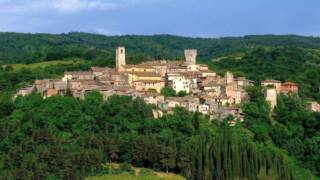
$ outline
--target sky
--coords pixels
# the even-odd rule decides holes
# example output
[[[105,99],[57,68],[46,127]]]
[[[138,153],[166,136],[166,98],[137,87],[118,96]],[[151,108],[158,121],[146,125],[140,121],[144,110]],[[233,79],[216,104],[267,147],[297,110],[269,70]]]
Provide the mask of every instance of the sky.
[[[262,34],[294,34],[312,36],[320,36],[320,0],[0,0],[0,32],[50,33],[85,32],[109,35],[116,35],[137,34],[142,35],[167,34],[196,37],[217,37],[251,35]]]

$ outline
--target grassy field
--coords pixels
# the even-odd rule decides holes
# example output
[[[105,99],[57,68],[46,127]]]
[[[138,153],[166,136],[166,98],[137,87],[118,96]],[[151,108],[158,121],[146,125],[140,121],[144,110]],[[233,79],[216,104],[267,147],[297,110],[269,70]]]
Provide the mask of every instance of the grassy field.
[[[84,61],[82,60],[65,61],[59,60],[55,60],[57,61],[49,61],[36,63],[30,64],[10,64],[10,65],[13,69],[14,70],[19,70],[23,68],[32,69],[38,68],[42,68],[47,66],[61,64],[75,64],[84,63]]]
[[[97,176],[87,177],[86,180],[185,180],[185,178],[179,175],[178,175],[171,173],[156,172],[152,170],[149,169],[132,167],[134,169],[134,173],[131,174],[126,172],[119,174],[107,175]],[[111,166],[116,167],[118,167],[118,164],[113,163]]]

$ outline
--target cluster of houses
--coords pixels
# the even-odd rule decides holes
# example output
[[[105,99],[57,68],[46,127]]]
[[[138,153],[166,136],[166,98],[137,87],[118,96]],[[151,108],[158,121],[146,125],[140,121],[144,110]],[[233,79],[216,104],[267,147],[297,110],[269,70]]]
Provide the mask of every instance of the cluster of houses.
[[[105,100],[114,95],[122,95],[142,98],[147,104],[153,104],[158,108],[153,112],[155,118],[160,117],[165,113],[172,113],[175,107],[183,107],[190,111],[195,112],[197,111],[209,116],[212,119],[223,119],[230,115],[234,116],[236,120],[243,121],[243,113],[241,109],[238,105],[243,101],[248,100],[248,96],[245,90],[246,86],[253,86],[254,82],[249,80],[244,77],[236,77],[230,72],[226,72],[223,77],[213,71],[209,70],[207,65],[196,63],[197,50],[193,49],[189,49],[185,50],[185,61],[175,61],[161,60],[149,61],[136,65],[126,64],[126,56],[124,47],[118,47],[116,50],[116,68],[102,67],[92,67],[89,71],[65,72],[61,79],[50,79],[36,80],[31,87],[20,89],[17,95],[26,95],[36,91],[45,98],[57,95],[64,95],[68,93],[79,99],[84,99],[87,92],[94,91],[99,91]],[[282,93],[298,93],[299,88],[297,84],[290,82],[283,83],[276,80],[265,80],[261,84],[265,89],[266,100],[269,100],[273,109],[277,104],[277,94]],[[187,96],[181,97],[165,97],[160,93],[164,87],[170,87],[178,93],[182,91]],[[314,109],[318,107],[316,104],[309,105]]]
[[[71,93],[75,97],[83,99],[88,91],[99,91],[106,101],[111,95],[123,95],[142,98],[146,103],[153,104],[159,108],[154,113],[155,117],[161,117],[163,113],[171,113],[174,107],[183,107],[190,111],[198,111],[209,116],[213,119],[218,118],[223,118],[232,115],[238,120],[242,120],[243,116],[242,110],[237,106],[243,101],[249,99],[245,90],[245,86],[252,86],[254,82],[246,79],[245,77],[236,77],[230,72],[226,72],[224,78],[213,71],[209,70],[207,65],[196,63],[197,50],[193,49],[189,49],[185,50],[185,61],[176,61],[160,60],[150,61],[135,65],[126,64],[126,56],[124,47],[118,47],[116,50],[116,68],[102,67],[92,67],[89,71],[69,72],[65,72],[61,79],[50,79],[36,80],[32,86],[19,90],[18,94],[23,96],[35,91],[39,93],[45,98],[57,95],[63,95],[67,93]],[[182,91],[188,96],[180,97],[170,97],[166,98],[161,94],[161,90],[166,87],[170,87],[178,93]]]

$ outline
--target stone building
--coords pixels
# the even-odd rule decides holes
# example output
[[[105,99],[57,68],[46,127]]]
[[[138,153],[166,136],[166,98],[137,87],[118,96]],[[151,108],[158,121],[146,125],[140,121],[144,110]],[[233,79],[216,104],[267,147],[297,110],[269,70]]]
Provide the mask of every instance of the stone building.
[[[281,92],[281,85],[282,85],[281,81],[269,79],[267,80],[265,80],[261,82],[261,86],[263,87],[267,87],[270,86],[275,87],[275,88],[278,94],[279,93]]]
[[[270,103],[272,111],[277,105],[277,91],[275,87],[267,87],[265,90],[265,97],[266,101],[268,101]]]
[[[181,91],[186,91],[184,92],[188,93],[190,92],[190,88],[191,82],[190,80],[185,78],[186,77],[180,74],[168,74],[167,77],[167,85],[173,88],[176,92],[177,93]]]
[[[154,93],[146,92],[147,93],[143,93],[141,96],[147,104],[153,104],[157,106],[163,103],[164,103],[165,99],[164,96],[158,93]]]
[[[147,91],[154,90],[158,93],[160,93],[163,87],[164,89],[165,85],[165,82],[162,80],[138,80],[133,82],[133,87],[138,91]]]
[[[65,82],[73,80],[94,80],[95,77],[93,73],[89,71],[78,71],[76,72],[65,72],[64,74],[64,78],[63,76],[62,81],[66,81]]]
[[[126,65],[126,60],[125,47],[117,47],[116,50],[116,69],[119,73],[120,72],[124,71],[123,66]]]
[[[315,112],[320,112],[320,104],[319,103],[315,101],[310,101],[312,102],[308,102],[306,108],[307,110]]]
[[[111,72],[114,72],[114,69],[107,67],[91,67],[90,70],[95,77],[97,78],[105,76]]]
[[[208,115],[210,112],[210,105],[208,104],[200,104],[198,107],[198,111],[203,114]]]
[[[184,51],[186,62],[188,65],[194,65],[196,64],[197,50],[195,49],[187,49]]]
[[[18,91],[16,95],[14,95],[13,99],[14,99],[18,96],[25,96],[30,94],[35,90],[35,86],[34,85],[32,86],[26,87],[19,90]]]
[[[160,75],[160,74],[153,72],[129,72],[131,73],[127,73],[128,77],[128,83],[129,85],[133,85],[133,82],[138,81],[163,81],[163,79]]]
[[[281,88],[281,92],[285,94],[291,93],[295,93],[296,95],[298,92],[299,88],[298,84],[291,82],[284,82],[286,83],[282,83]]]
[[[228,84],[232,84],[234,81],[234,77],[233,73],[232,73],[228,71],[226,72],[224,78],[225,76],[225,83]]]

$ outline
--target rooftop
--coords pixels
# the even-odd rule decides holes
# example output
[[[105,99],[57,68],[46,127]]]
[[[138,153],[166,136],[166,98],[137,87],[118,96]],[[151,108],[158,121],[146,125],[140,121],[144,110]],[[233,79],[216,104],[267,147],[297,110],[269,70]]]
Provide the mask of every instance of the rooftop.
[[[148,83],[146,84],[151,83],[161,83],[165,81],[162,80],[138,80],[133,82],[139,82]]]
[[[271,79],[267,79],[267,80],[262,81],[262,83],[281,83],[281,81]]]
[[[298,84],[291,82],[287,81],[289,82],[286,82],[282,83],[282,86],[298,86]]]
[[[115,71],[115,69],[107,67],[92,67],[89,69],[93,72],[99,72],[112,71],[110,70]]]
[[[142,77],[162,77],[160,75],[154,72],[127,72],[130,74]]]
[[[88,71],[75,71],[71,72],[64,72],[65,75],[92,75],[92,72]]]

